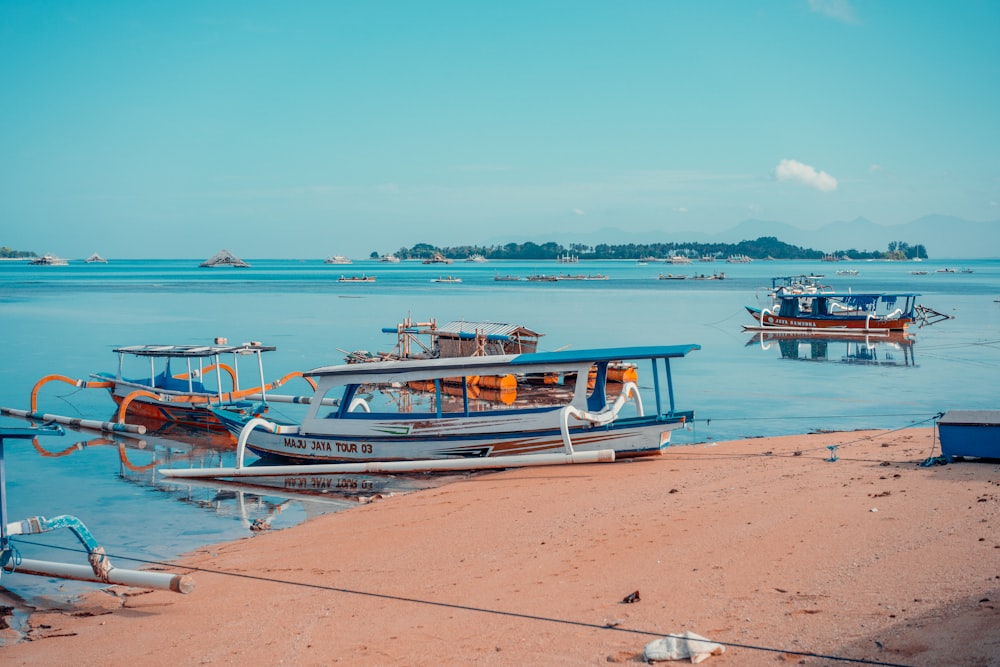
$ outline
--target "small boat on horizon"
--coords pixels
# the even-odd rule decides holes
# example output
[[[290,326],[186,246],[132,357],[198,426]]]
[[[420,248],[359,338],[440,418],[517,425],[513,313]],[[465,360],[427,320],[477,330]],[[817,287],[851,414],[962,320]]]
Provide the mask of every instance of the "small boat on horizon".
[[[365,273],[360,276],[347,276],[342,274],[337,281],[340,283],[374,283],[376,280],[376,276],[367,276]]]
[[[66,266],[69,264],[68,260],[56,256],[51,254],[45,254],[41,256],[30,260],[29,264],[37,266]]]
[[[453,260],[444,256],[444,255],[439,252],[435,251],[431,257],[427,259],[423,260],[423,264],[452,264]]]
[[[463,279],[453,276],[449,275],[447,276],[440,276],[436,278],[431,279],[430,282],[435,283],[461,283]]]
[[[335,255],[327,258],[324,262],[326,264],[337,264],[341,265],[352,264],[352,260],[344,256],[339,255]]]
[[[220,267],[241,268],[249,268],[250,264],[237,257],[228,250],[223,249],[199,265],[199,267],[216,268]]]
[[[104,264],[108,263],[108,260],[102,257],[102,256],[95,252],[85,260],[85,263],[91,264],[92,263],[100,263]]]

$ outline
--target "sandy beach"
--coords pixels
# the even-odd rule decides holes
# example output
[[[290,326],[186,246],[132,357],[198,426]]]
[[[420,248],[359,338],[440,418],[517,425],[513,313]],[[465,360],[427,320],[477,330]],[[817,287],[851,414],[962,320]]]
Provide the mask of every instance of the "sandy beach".
[[[257,665],[628,664],[643,662],[643,646],[659,637],[691,631],[725,645],[725,654],[707,658],[703,665],[847,664],[1000,666],[1000,464],[969,461],[921,468],[920,463],[939,451],[931,427],[902,430],[829,433],[674,447],[655,460],[512,470],[478,476],[439,488],[382,499],[281,531],[269,531],[188,554],[170,570],[190,573],[197,587],[190,595],[117,588],[92,594],[70,606],[33,613],[25,639],[0,650],[4,665],[247,664]]]

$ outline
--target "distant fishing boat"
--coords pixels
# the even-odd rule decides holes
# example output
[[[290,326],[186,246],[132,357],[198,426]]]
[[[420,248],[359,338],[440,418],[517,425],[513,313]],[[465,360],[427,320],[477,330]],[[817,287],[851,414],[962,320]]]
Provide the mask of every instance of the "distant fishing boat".
[[[65,266],[69,264],[68,260],[49,254],[46,254],[42,256],[32,259],[29,263],[30,265],[43,266]]]
[[[99,254],[95,252],[84,261],[89,264],[92,263],[101,263],[105,264],[109,262]]]
[[[244,268],[250,267],[250,264],[242,260],[224,248],[198,266],[212,268],[221,267]]]
[[[376,276],[368,276],[363,274],[360,276],[351,276],[341,275],[337,282],[341,283],[374,283],[376,280]]]
[[[918,318],[922,327],[951,317],[916,303],[917,293],[837,293],[807,277],[803,277],[809,282],[792,282],[791,278],[773,279],[770,295],[772,302],[768,306],[761,308],[746,306],[747,311],[758,324],[754,327],[744,326],[745,330],[791,330],[824,334],[859,334],[905,332]],[[778,281],[789,281],[780,285]]]
[[[450,275],[446,276],[440,276],[436,278],[431,279],[431,283],[461,283],[463,279],[453,276]]]
[[[343,265],[348,264],[352,264],[352,260],[344,256],[339,255],[335,255],[327,258],[324,263],[327,264],[338,264]]]
[[[423,260],[423,264],[449,264],[454,263],[452,259],[446,257],[439,252],[434,252],[431,258]]]

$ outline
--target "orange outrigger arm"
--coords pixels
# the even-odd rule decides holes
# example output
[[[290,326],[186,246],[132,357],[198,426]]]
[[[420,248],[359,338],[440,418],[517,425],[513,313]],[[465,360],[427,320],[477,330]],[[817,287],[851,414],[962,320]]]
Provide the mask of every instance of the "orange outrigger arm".
[[[109,381],[95,381],[75,380],[66,376],[57,374],[53,374],[44,377],[36,383],[32,390],[30,404],[32,413],[37,412],[37,396],[38,392],[43,385],[51,381],[60,381],[82,388],[109,388],[113,387],[113,383]]]

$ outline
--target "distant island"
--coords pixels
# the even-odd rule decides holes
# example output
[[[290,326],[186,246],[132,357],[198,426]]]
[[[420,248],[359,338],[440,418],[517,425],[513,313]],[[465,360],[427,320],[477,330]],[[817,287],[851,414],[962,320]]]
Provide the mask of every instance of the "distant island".
[[[0,247],[0,259],[17,259],[34,258],[38,256],[35,252],[29,251],[17,251],[5,246]]]
[[[768,236],[733,244],[721,243],[660,243],[640,244],[632,243],[620,245],[604,244],[593,245],[571,244],[567,247],[554,242],[539,244],[530,242],[488,246],[439,247],[420,242],[411,248],[401,248],[391,254],[400,259],[431,259],[438,255],[453,260],[461,260],[474,256],[497,260],[552,260],[568,257],[579,259],[622,259],[626,260],[663,259],[679,256],[695,260],[708,257],[724,260],[730,257],[743,257],[751,259],[801,260],[825,260],[829,261],[874,259],[893,260],[928,259],[927,251],[922,244],[913,245],[903,242],[890,242],[886,251],[860,251],[852,248],[827,252],[794,246],[780,241],[775,237]],[[376,259],[383,256],[377,252],[372,252],[369,258]]]

